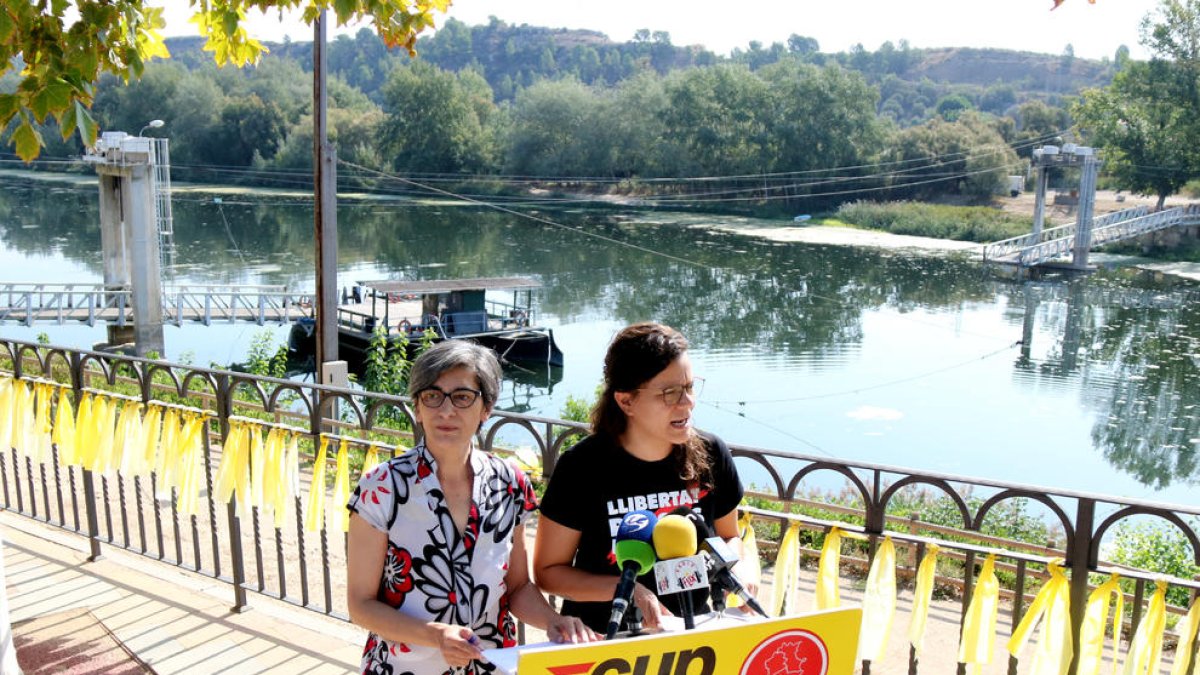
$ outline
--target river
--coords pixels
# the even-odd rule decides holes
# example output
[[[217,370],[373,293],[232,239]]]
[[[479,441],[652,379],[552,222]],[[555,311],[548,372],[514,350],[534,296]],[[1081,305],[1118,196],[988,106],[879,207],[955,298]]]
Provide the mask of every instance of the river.
[[[538,322],[553,329],[566,361],[560,374],[535,373],[505,385],[500,408],[559,417],[568,396],[590,398],[600,380],[603,351],[613,333],[627,323],[651,318],[675,326],[691,340],[694,369],[705,381],[695,421],[731,442],[836,458],[1186,504],[1194,502],[1200,429],[1200,286],[1191,281],[1124,268],[1102,269],[1086,277],[1051,276],[1028,282],[1010,282],[961,257],[886,249],[779,242],[738,232],[788,223],[664,212],[560,208],[548,203],[510,204],[525,217],[441,201],[355,200],[344,196],[339,205],[339,284],[384,278],[426,279],[529,275],[544,283],[535,296]],[[180,188],[173,197],[178,263],[166,272],[167,283],[285,284],[294,289],[313,289],[312,201],[283,193],[212,193]],[[102,278],[96,185],[32,181],[0,175],[0,261],[6,282],[100,282]],[[202,365],[241,361],[252,340],[266,332],[277,344],[286,339],[287,327],[234,326],[166,328],[167,358]],[[30,341],[43,332],[54,344],[86,348],[104,339],[103,327],[5,325],[0,335]]]

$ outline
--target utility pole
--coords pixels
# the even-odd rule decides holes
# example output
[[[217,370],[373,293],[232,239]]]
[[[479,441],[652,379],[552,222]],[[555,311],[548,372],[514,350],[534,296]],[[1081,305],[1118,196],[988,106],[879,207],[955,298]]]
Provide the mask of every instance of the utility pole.
[[[322,8],[314,24],[313,63],[314,175],[314,218],[316,278],[316,304],[315,347],[316,375],[319,383],[343,386],[348,385],[346,363],[338,360],[337,302],[337,257],[336,182],[336,152],[327,139],[326,40],[326,11]]]

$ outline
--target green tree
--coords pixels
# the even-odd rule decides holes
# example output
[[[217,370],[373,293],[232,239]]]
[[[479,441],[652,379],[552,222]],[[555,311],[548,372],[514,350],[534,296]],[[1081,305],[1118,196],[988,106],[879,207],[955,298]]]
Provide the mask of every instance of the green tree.
[[[686,151],[689,166],[681,167],[685,175],[734,175],[759,173],[767,160],[771,141],[765,116],[770,113],[768,86],[746,67],[738,65],[721,65],[673,73],[667,80],[666,88],[669,106],[662,112],[666,138]]]
[[[494,168],[496,146],[489,121],[496,111],[491,90],[484,79],[472,70],[455,74],[421,62],[414,62],[408,67],[397,68],[390,75],[384,90],[387,118],[383,128],[382,147],[392,157],[395,169],[410,171],[453,173],[462,172],[484,173]]]
[[[164,25],[161,8],[149,6],[146,0],[57,0],[53,2],[6,2],[0,14],[0,76],[13,70],[20,71],[20,85],[12,92],[0,93],[0,128],[15,122],[9,140],[24,161],[35,159],[46,143],[35,126],[54,118],[64,139],[77,132],[85,144],[92,145],[99,129],[90,111],[98,79],[108,72],[127,82],[142,76],[147,60],[170,56],[159,32]],[[445,12],[450,0],[197,0],[188,0],[197,9],[192,18],[218,65],[255,63],[266,49],[248,34],[242,25],[247,9],[303,10],[304,21],[313,23],[322,9],[332,9],[339,24],[369,18],[386,45],[413,49],[418,34],[433,25],[435,11]]]

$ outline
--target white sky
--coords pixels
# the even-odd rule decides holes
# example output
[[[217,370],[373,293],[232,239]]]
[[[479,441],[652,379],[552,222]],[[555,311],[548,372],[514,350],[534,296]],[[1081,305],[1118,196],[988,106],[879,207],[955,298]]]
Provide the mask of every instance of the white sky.
[[[1069,0],[1051,12],[1052,0],[767,0],[740,3],[705,0],[454,0],[448,15],[471,25],[486,23],[491,15],[510,24],[598,30],[617,42],[631,39],[637,29],[668,32],[674,45],[700,44],[717,53],[728,54],[732,48],[746,49],[750,41],[758,40],[765,47],[795,34],[816,38],[823,52],[846,51],[859,42],[870,52],[886,41],[906,39],[912,47],[991,47],[1060,54],[1069,43],[1077,56],[1096,59],[1113,56],[1119,46],[1126,45],[1136,59],[1149,57],[1139,43],[1139,22],[1160,4],[1155,0]],[[250,31],[256,38],[277,41],[287,34],[295,41],[312,41],[312,30],[297,20],[280,21],[276,12],[262,18],[252,9]],[[168,0],[166,36],[195,35],[194,27],[186,22],[190,12],[183,0]],[[361,25],[336,31],[355,33]]]

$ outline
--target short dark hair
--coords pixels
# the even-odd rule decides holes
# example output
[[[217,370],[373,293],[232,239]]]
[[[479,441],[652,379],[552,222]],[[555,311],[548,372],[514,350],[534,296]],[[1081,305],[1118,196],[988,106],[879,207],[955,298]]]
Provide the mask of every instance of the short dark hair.
[[[490,408],[498,401],[502,372],[497,357],[493,351],[474,342],[462,339],[448,339],[434,345],[422,354],[413,362],[409,375],[408,392],[410,397],[415,397],[420,392],[434,385],[439,377],[446,372],[463,366],[472,371],[476,377],[485,407]]]

